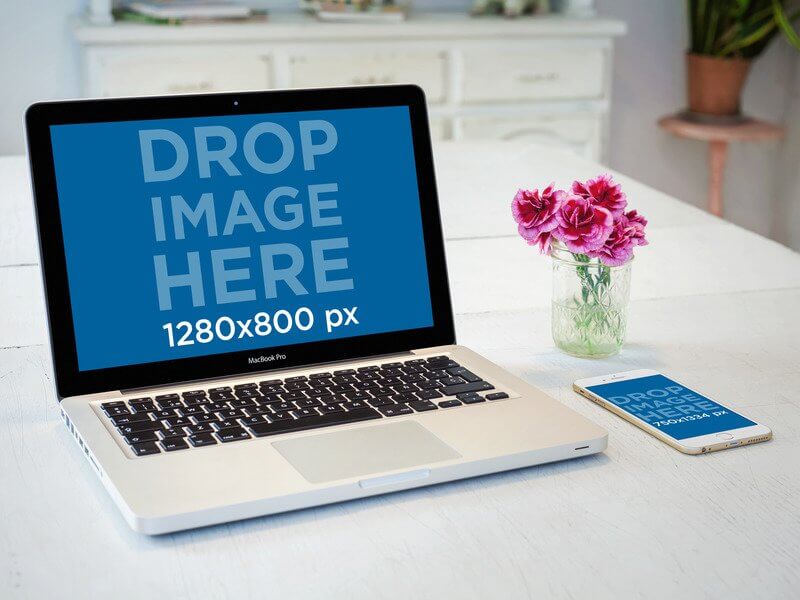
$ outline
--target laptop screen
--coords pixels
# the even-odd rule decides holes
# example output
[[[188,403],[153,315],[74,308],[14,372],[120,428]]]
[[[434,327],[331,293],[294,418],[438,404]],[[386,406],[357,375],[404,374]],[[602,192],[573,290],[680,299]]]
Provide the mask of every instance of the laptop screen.
[[[257,349],[248,361],[269,368],[283,346],[430,327],[433,321],[409,109],[406,105],[302,112],[54,125],[50,129],[79,371],[85,371]]]

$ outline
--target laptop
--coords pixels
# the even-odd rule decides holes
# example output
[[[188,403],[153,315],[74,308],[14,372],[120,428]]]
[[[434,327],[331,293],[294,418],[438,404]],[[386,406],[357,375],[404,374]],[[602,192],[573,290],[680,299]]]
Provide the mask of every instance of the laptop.
[[[158,534],[380,494],[597,453],[606,449],[607,432],[473,351],[456,344],[425,99],[419,87],[402,85],[350,88],[52,102],[32,105],[26,119],[55,382],[64,423],[129,525],[139,533]]]

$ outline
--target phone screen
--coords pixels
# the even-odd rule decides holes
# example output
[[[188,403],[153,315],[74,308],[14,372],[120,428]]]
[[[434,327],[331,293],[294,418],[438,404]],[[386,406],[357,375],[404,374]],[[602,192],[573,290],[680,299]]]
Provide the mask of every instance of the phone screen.
[[[586,389],[673,438],[679,440],[755,425],[755,423],[700,394],[660,374],[598,385],[588,386]]]

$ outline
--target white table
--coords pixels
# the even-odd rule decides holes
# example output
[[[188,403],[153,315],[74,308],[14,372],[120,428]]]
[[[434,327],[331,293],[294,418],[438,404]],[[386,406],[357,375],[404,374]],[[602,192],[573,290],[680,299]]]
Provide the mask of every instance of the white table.
[[[324,598],[710,598],[797,598],[800,575],[800,329],[796,314],[800,301],[800,255],[621,176],[631,202],[651,220],[650,246],[639,250],[634,269],[629,342],[619,357],[597,361],[576,360],[554,350],[549,331],[550,264],[516,238],[508,207],[515,187],[595,175],[601,167],[573,157],[513,144],[440,145],[437,160],[459,341],[478,350],[609,430],[609,448],[603,455],[375,498],[155,538],[130,532],[58,418],[47,348],[26,166],[22,158],[0,158],[0,573],[0,597]],[[661,369],[773,428],[774,442],[703,456],[685,456],[571,392],[570,383],[576,378],[639,367]]]

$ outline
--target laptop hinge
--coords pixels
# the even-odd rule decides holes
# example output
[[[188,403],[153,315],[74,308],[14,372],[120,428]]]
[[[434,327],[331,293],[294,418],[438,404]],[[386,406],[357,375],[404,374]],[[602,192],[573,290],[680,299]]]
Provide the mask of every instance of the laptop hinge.
[[[150,390],[154,390],[199,384],[203,383],[248,378],[254,378],[268,374],[299,371],[311,369],[326,366],[344,365],[359,362],[367,362],[388,357],[413,356],[415,351],[406,351],[404,352],[395,352],[384,354],[380,354],[339,361],[331,361],[319,363],[314,363],[282,369],[275,369],[262,371],[246,372],[236,374],[217,377],[189,380],[143,387],[121,389],[120,393],[124,395],[133,394],[142,394]]]

